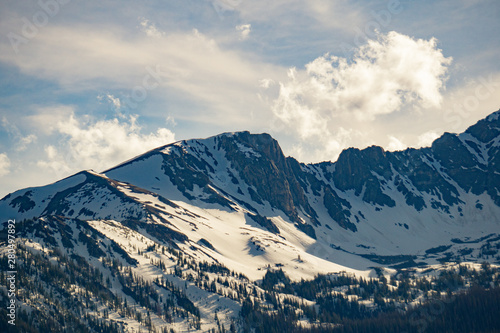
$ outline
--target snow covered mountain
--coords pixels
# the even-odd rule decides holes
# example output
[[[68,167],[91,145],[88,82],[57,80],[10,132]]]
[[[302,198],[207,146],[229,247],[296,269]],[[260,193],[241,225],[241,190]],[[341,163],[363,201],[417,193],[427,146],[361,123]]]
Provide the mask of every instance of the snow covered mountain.
[[[101,173],[84,171],[50,185],[19,190],[0,200],[0,221],[23,220],[23,237],[30,239],[30,246],[42,252],[47,244],[62,249],[68,256],[78,255],[97,265],[107,255],[125,265],[134,265],[136,273],[151,281],[165,272],[154,261],[174,265],[183,255],[194,262],[220,265],[253,281],[262,279],[270,267],[279,268],[294,280],[311,279],[318,273],[345,272],[360,277],[374,277],[373,267],[416,267],[454,261],[499,263],[500,224],[500,109],[458,135],[446,133],[427,148],[390,152],[374,146],[362,150],[351,148],[343,151],[336,162],[304,164],[284,155],[277,141],[267,134],[252,134],[248,132],[226,133],[205,139],[181,141],[155,149]],[[209,319],[217,301],[225,304],[220,318],[230,318],[240,308],[236,301],[220,296],[208,301],[206,291],[186,284],[183,291]],[[110,279],[110,291],[123,294],[123,283]],[[171,283],[182,290],[182,279],[171,278]],[[178,295],[177,304],[183,300],[171,287],[170,293]],[[110,269],[108,278],[115,277]]]
[[[282,264],[287,271],[294,271],[297,264],[291,260],[299,255],[309,258],[312,266],[303,267],[298,276],[312,274],[318,270],[315,265],[331,270],[330,262],[357,269],[364,269],[377,263],[408,261],[410,257],[430,264],[444,256],[460,256],[469,260],[481,256],[483,243],[500,235],[500,112],[496,112],[459,135],[446,133],[427,148],[390,152],[374,146],[362,150],[351,148],[342,152],[337,161],[306,165],[284,156],[277,142],[268,134],[227,133],[206,139],[182,141],[155,149],[100,174],[89,171],[84,171],[53,184],[42,187],[24,189],[11,194],[0,201],[0,219],[12,218],[23,219],[51,215],[88,220],[134,221],[141,224],[157,224],[169,229],[173,242],[189,251],[193,246],[202,250],[204,256],[213,257],[257,279],[262,273],[257,270],[266,264]]]

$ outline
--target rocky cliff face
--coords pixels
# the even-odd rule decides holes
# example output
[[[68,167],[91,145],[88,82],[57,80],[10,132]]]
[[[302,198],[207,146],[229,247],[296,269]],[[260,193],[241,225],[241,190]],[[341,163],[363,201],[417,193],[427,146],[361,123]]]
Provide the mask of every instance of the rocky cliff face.
[[[238,173],[241,179],[247,185],[254,188],[252,193],[256,202],[260,202],[267,201],[272,206],[283,210],[289,217],[295,221],[298,219],[295,203],[301,204],[305,202],[302,192],[299,185],[293,175],[282,151],[276,140],[267,134],[252,135],[248,132],[242,132],[229,136],[222,136],[220,139],[220,146],[225,152],[225,156]]]

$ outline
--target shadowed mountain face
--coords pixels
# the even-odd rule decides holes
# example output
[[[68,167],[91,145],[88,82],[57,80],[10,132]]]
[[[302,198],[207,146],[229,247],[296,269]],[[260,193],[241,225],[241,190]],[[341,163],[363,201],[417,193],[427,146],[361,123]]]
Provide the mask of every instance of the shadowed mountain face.
[[[438,260],[439,256],[425,251],[440,246],[449,246],[447,256],[458,256],[466,252],[469,259],[477,257],[481,250],[481,241],[474,246],[462,246],[469,241],[498,233],[500,223],[500,110],[458,135],[446,133],[427,148],[388,152],[376,146],[363,149],[349,148],[342,152],[337,161],[305,165],[284,155],[277,141],[267,134],[251,134],[247,132],[227,133],[205,139],[182,141],[155,149],[100,174],[84,171],[51,185],[17,191],[0,200],[0,215],[3,220],[14,217],[18,219],[56,216],[81,220],[112,220],[131,225],[159,224],[170,237],[168,243],[175,246],[192,242],[212,245],[207,251],[225,255],[217,246],[218,240],[206,239],[211,235],[201,230],[204,222],[215,210],[220,212],[221,230],[238,220],[253,228],[245,242],[249,242],[256,229],[292,243],[288,245],[325,260],[359,268],[366,267],[377,256],[396,256],[401,254],[415,256],[427,262]],[[179,224],[180,220],[190,225],[189,230]],[[351,260],[362,257],[359,262]],[[305,245],[300,238],[307,239]]]

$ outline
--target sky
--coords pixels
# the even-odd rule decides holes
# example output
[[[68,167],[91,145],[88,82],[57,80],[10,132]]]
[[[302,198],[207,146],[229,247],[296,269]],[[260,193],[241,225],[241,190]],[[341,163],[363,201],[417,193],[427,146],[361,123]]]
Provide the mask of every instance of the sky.
[[[100,172],[150,149],[179,140],[207,137],[225,132],[248,130],[253,133],[268,133],[278,140],[285,154],[305,163],[335,160],[344,148],[378,145],[389,151],[428,146],[444,132],[458,133],[500,108],[500,2],[496,0],[355,0],[276,0],[271,2],[259,0],[142,0],[77,1],[73,0],[5,0],[0,2],[0,197],[21,188],[44,185],[86,169]]]

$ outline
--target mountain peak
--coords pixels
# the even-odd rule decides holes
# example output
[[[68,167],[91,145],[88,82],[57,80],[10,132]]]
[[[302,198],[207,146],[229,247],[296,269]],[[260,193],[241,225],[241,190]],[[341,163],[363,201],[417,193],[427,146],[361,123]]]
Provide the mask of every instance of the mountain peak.
[[[500,109],[487,117],[479,121],[474,125],[473,125],[464,132],[471,135],[483,143],[487,143],[494,139],[498,137],[500,133]]]

